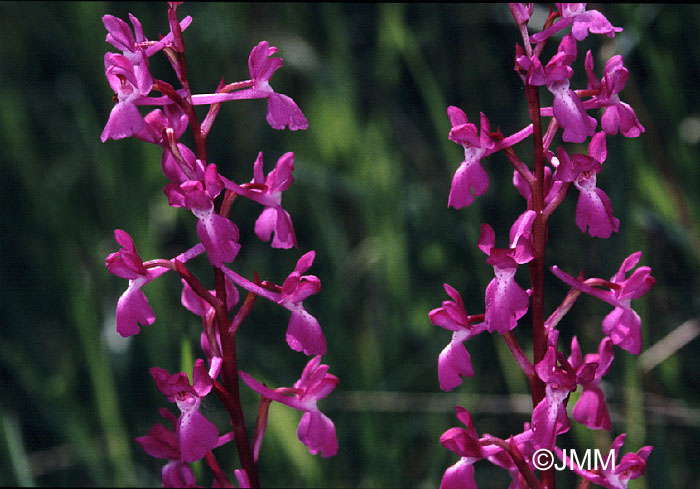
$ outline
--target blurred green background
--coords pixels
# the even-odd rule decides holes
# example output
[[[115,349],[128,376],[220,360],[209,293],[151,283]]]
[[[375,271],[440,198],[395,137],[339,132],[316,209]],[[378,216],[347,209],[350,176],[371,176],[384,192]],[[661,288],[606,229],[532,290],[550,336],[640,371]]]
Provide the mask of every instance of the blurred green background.
[[[473,206],[457,212],[446,205],[452,175],[463,156],[461,148],[448,140],[447,105],[459,105],[473,121],[482,110],[507,135],[528,123],[521,82],[513,70],[513,48],[519,37],[505,5],[411,4],[197,3],[181,6],[178,14],[195,18],[185,35],[191,84],[196,93],[212,92],[222,76],[229,82],[246,79],[249,50],[262,39],[278,47],[285,64],[272,79],[273,88],[294,98],[309,120],[308,131],[275,131],[266,124],[263,100],[224,105],[208,140],[210,158],[229,179],[249,181],[257,151],[264,151],[266,172],[284,151],[296,152],[295,184],[283,196],[294,222],[300,248],[274,251],[251,231],[260,206],[237,200],[231,216],[239,225],[243,248],[234,265],[240,273],[281,283],[304,251],[317,250],[312,272],[321,278],[324,289],[305,303],[322,324],[329,347],[324,360],[341,380],[337,390],[318,404],[335,422],[341,451],[332,459],[311,456],[295,435],[300,413],[274,404],[260,462],[261,481],[267,487],[438,487],[442,472],[458,458],[439,444],[440,433],[458,424],[452,408],[459,403],[472,411],[478,431],[503,437],[519,432],[531,409],[527,384],[499,338],[481,335],[467,343],[477,374],[451,393],[439,392],[436,357],[451,335],[429,323],[427,313],[444,300],[443,281],[459,289],[470,313],[483,312],[483,292],[493,273],[475,244],[482,221],[495,227],[499,247],[525,202],[511,187],[512,168],[500,154],[484,160],[492,186]],[[108,50],[101,16],[136,14],[150,39],[168,31],[165,3],[3,2],[0,6],[0,288],[0,485],[83,486],[159,486],[162,461],[148,457],[133,440],[159,421],[158,407],[174,409],[156,389],[147,369],[156,365],[175,372],[199,356],[199,319],[179,306],[180,281],[171,273],[145,287],[158,320],[136,337],[124,339],[115,334],[114,310],[126,282],[107,273],[103,259],[118,248],[112,235],[116,227],[130,232],[143,259],[170,258],[197,242],[192,214],[167,207],[158,148],[132,139],[100,143],[99,136],[111,110],[113,93],[104,78],[103,55]],[[613,4],[600,7],[614,25],[626,28],[614,40],[592,35],[580,44],[573,87],[584,87],[583,58],[592,49],[598,77],[611,54],[622,53],[631,75],[621,98],[633,106],[647,132],[637,139],[608,137],[609,156],[597,183],[611,198],[621,231],[606,241],[582,235],[574,223],[575,191],[551,219],[547,264],[609,278],[628,254],[641,249],[658,283],[649,295],[633,304],[643,319],[645,350],[671,334],[672,342],[639,359],[619,349],[604,386],[613,420],[612,437],[627,431],[626,451],[653,444],[645,479],[629,484],[636,488],[700,488],[700,347],[696,337],[700,310],[700,88],[700,6]],[[239,366],[274,387],[292,385],[307,360],[283,341],[288,313],[260,300],[239,333]],[[564,342],[577,333],[585,352],[595,350],[608,306],[583,296],[560,325]],[[586,430],[575,424],[560,440],[563,447],[608,448],[611,434]],[[475,468],[480,489],[508,487],[507,472],[480,461]],[[225,432],[228,417],[212,395],[201,409]],[[550,312],[567,291],[550,274],[546,285]],[[154,76],[175,82],[163,57],[150,61]],[[226,471],[237,463],[233,446],[215,452]],[[252,424],[258,396],[243,388],[245,407]],[[192,265],[211,289],[210,268],[198,261]],[[528,315],[515,334],[528,347]],[[207,467],[197,467],[200,484],[212,484]],[[559,487],[576,487],[574,479],[562,472]],[[539,6],[533,24],[540,25],[547,11]],[[522,143],[515,151],[527,159],[530,147]],[[551,41],[542,59],[550,57],[557,44]],[[526,269],[517,279],[527,285]]]

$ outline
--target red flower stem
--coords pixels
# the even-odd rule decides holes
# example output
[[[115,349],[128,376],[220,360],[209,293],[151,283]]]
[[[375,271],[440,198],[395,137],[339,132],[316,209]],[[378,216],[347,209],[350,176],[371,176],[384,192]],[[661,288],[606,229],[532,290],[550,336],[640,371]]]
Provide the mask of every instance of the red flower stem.
[[[253,457],[244,423],[244,420],[240,403],[240,399],[236,399],[225,387],[221,385],[218,381],[213,380],[213,390],[218,395],[228,412],[234,432],[234,439],[237,446],[242,467],[247,473],[252,488],[260,488],[257,465]]]
[[[229,333],[226,301],[225,278],[220,268],[214,267],[216,297],[212,296],[200,282],[192,277],[182,264],[175,262],[178,271],[182,276],[181,269],[185,271],[190,278],[183,276],[188,282],[195,292],[209,302],[215,310],[216,314],[215,322],[219,332],[221,343],[223,360],[222,373],[228,396],[224,403],[232,421],[240,462],[247,474],[252,487],[259,487],[258,471],[247,436],[240,398],[236,352],[235,335]],[[207,161],[206,136],[202,129],[194,109],[188,80],[187,67],[184,53],[185,49],[182,34],[176,14],[177,5],[171,2],[168,14],[174,39],[174,44],[181,75],[180,80],[186,93],[185,97],[180,97],[179,104],[187,116],[195,142],[197,158],[205,162]],[[217,394],[221,394],[217,389]]]
[[[247,473],[252,486],[259,487],[257,467],[253,458],[245,427],[245,423],[240,399],[236,353],[235,336],[228,333],[228,316],[224,304],[219,298],[212,295],[189,271],[184,265],[177,260],[173,260],[178,273],[198,295],[208,302],[215,309],[216,315],[215,323],[218,329],[221,341],[223,361],[222,374],[226,388],[215,382],[225,394],[217,390],[217,392],[229,414],[233,427],[241,465]],[[215,275],[219,274],[223,277],[220,269],[215,269]]]
[[[242,322],[250,313],[257,297],[256,293],[249,292],[243,304],[238,311],[231,322],[229,329],[229,334],[234,335]]]
[[[169,21],[173,35],[174,43],[181,75],[181,82],[186,92],[184,99],[185,103],[182,107],[187,116],[195,141],[197,156],[202,161],[207,161],[206,140],[206,134],[202,131],[192,103],[191,92],[188,79],[188,75],[185,54],[184,39],[182,35],[182,31],[176,14],[177,4],[171,3],[168,10]]]
[[[540,113],[539,93],[537,87],[527,84],[525,88],[531,118],[533,122],[534,156],[535,162],[534,182],[531,186],[532,208],[536,214],[533,229],[534,258],[529,264],[532,289],[532,305],[531,309],[533,330],[533,347],[534,353],[533,364],[537,364],[545,355],[547,347],[547,340],[544,330],[544,292],[543,283],[545,268],[544,256],[545,252],[546,220],[543,214],[544,204],[544,175],[545,159],[543,147],[542,132]],[[531,384],[533,401],[534,406],[544,397],[544,383],[537,379]]]
[[[520,160],[511,146],[503,150],[506,156],[509,160],[514,168],[526,181],[532,187],[534,180],[534,176],[525,163]]]
[[[214,272],[215,279],[215,283],[216,297],[220,302],[223,305],[227,304],[227,297],[225,285],[225,277],[221,269],[216,267],[212,267]],[[224,309],[224,315],[220,317],[217,310],[217,320],[222,319],[226,324],[228,317],[225,306]]]
[[[549,331],[554,328],[559,322],[569,311],[582,292],[574,288],[573,287],[567,294],[564,299],[554,312],[548,318],[545,323],[545,328]]]
[[[206,460],[209,467],[213,474],[215,479],[220,487],[227,487],[230,485],[230,481],[226,475],[222,471],[212,451],[210,449],[205,455]]]
[[[214,297],[194,275],[187,269],[185,265],[178,260],[173,260],[175,269],[182,279],[184,279],[197,295],[201,297],[211,305],[216,310],[224,305],[215,297]]]
[[[531,312],[533,336],[533,365],[539,363],[545,356],[547,349],[547,335],[545,327],[544,296],[545,255],[547,228],[547,219],[543,212],[544,208],[544,176],[545,160],[540,106],[539,91],[537,87],[526,83],[525,88],[529,111],[533,126],[534,161],[535,165],[534,175],[535,179],[531,189],[532,210],[537,214],[533,226],[533,236],[534,258],[529,264],[530,278],[532,290]],[[545,385],[538,376],[534,375],[529,378],[533,404],[534,408],[545,396]],[[555,489],[554,468],[542,472],[542,483],[549,489]]]
[[[530,382],[535,374],[533,366],[530,362],[512,333],[512,330],[503,335],[503,336],[514,358],[527,377]]]
[[[582,478],[581,484],[580,484],[578,489],[589,489],[590,487],[590,481],[586,479]]]
[[[571,182],[564,182],[557,194],[550,201],[545,208],[543,212],[545,219],[547,219],[561,203],[562,203],[568,192]]]
[[[234,425],[234,429],[240,462],[247,474],[252,487],[259,487],[259,479],[257,467],[246,432],[242,406],[240,401],[239,380],[237,364],[237,353],[235,337],[235,332],[230,332],[228,317],[222,302],[221,307],[217,309],[216,322],[221,342],[223,360],[222,371],[224,381],[227,391],[230,395],[231,401],[226,407],[229,412],[232,421],[239,425]],[[214,268],[218,296],[220,287],[225,295],[224,276],[220,268]],[[246,308],[248,300],[240,307],[250,312],[250,307]]]
[[[164,259],[156,259],[143,262],[144,267],[148,269],[150,268],[161,267],[167,268],[174,271],[176,270],[175,266],[172,261]]]
[[[527,463],[524,459],[522,454],[517,447],[517,443],[509,443],[499,438],[488,435],[486,435],[479,441],[483,445],[496,445],[498,446],[508,453],[520,472],[527,482],[530,489],[544,489],[541,483],[534,474]]]

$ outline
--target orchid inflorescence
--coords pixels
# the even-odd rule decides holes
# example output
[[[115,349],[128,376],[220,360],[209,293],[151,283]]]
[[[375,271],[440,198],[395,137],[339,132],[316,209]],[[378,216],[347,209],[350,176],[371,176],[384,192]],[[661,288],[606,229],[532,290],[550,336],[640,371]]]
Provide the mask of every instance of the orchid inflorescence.
[[[202,319],[201,344],[204,357],[196,360],[190,379],[185,371],[172,374],[157,366],[149,369],[159,391],[179,407],[179,417],[164,408],[159,413],[173,425],[155,424],[147,434],[136,439],[149,455],[169,461],[162,469],[163,487],[191,487],[197,484],[191,464],[204,458],[212,473],[214,487],[234,487],[231,479],[221,468],[212,450],[234,440],[241,466],[233,473],[240,487],[260,487],[257,466],[271,401],[282,403],[303,412],[297,434],[312,454],[334,456],[338,449],[334,423],[317,408],[316,401],[328,395],[339,381],[320,360],[326,352],[325,338],[318,322],[305,308],[302,301],[322,288],[318,277],[306,274],[315,259],[314,250],[303,255],[281,285],[258,278],[257,273],[252,281],[237,273],[231,266],[240,251],[239,229],[229,216],[235,198],[244,197],[263,206],[254,226],[255,236],[279,249],[298,247],[291,217],[282,205],[282,194],[293,183],[294,153],[280,155],[275,167],[265,175],[262,152],[254,159],[251,182],[237,183],[219,174],[217,166],[207,158],[206,139],[223,103],[232,100],[267,99],[267,122],[275,129],[305,130],[309,123],[292,98],[274,91],[269,81],[284,60],[275,56],[277,49],[264,40],[252,48],[249,58],[249,79],[226,84],[222,79],[213,94],[195,94],[191,91],[185,58],[184,32],[192,22],[190,15],[178,21],[177,8],[181,2],[169,2],[168,13],[170,32],[156,41],[146,38],[140,21],[129,13],[130,25],[115,16],[105,15],[102,20],[108,33],[105,41],[121,52],[107,52],[104,57],[105,75],[114,92],[114,105],[101,136],[102,141],[132,137],[162,147],[161,167],[168,182],[163,189],[170,206],[189,209],[195,217],[199,243],[171,259],[142,260],[130,235],[119,228],[113,232],[120,249],[106,257],[108,271],[130,282],[117,302],[116,331],[123,337],[139,334],[141,326],[154,324],[155,316],[142,287],[168,271],[175,271],[182,280],[181,304]],[[271,389],[238,368],[236,357],[236,333],[260,296],[290,311],[285,340],[291,349],[312,356],[294,387]],[[232,431],[222,435],[199,409],[203,398],[213,392],[220,398],[230,417]],[[253,439],[249,441],[239,393],[239,377],[261,397]],[[149,59],[160,52],[166,56],[180,84],[180,89],[153,76],[149,70]],[[185,263],[205,253],[214,272],[215,290],[208,290],[188,268]],[[189,127],[195,142],[194,150],[179,140]],[[206,116],[200,122],[193,108],[198,105],[210,106]],[[142,116],[139,106],[156,106],[153,110]],[[240,304],[239,287],[248,293]]]
[[[456,416],[466,426],[448,429],[440,438],[441,444],[461,457],[443,473],[441,489],[475,489],[474,462],[484,459],[507,470],[512,478],[511,489],[555,489],[554,468],[539,470],[532,456],[540,449],[564,457],[562,450],[556,446],[557,436],[568,431],[571,423],[567,407],[570,394],[581,388],[581,393],[571,413],[575,421],[591,429],[611,430],[610,418],[601,386],[601,378],[608,373],[614,356],[614,345],[638,356],[642,350],[641,321],[630,302],[648,293],[655,281],[648,266],[637,267],[642,252],[629,255],[610,279],[574,277],[555,265],[549,270],[571,288],[559,306],[545,319],[544,300],[545,249],[548,237],[547,220],[565,198],[572,184],[578,191],[575,218],[576,227],[593,237],[607,238],[619,230],[620,222],[613,214],[611,200],[595,181],[607,158],[606,137],[620,133],[626,137],[638,137],[644,130],[633,109],[619,98],[629,75],[619,54],[608,59],[598,80],[591,51],[586,52],[584,66],[588,86],[573,90],[570,85],[578,44],[590,34],[603,34],[610,38],[623,29],[613,26],[599,11],[586,9],[586,4],[558,4],[550,12],[541,31],[530,36],[528,23],[534,10],[534,4],[510,4],[510,10],[522,37],[522,45],[516,44],[514,69],[522,80],[532,123],[508,137],[492,129],[488,118],[481,112],[478,129],[460,108],[451,106],[446,110],[451,126],[448,139],[464,147],[465,158],[454,174],[447,204],[457,210],[470,205],[489,188],[489,176],[482,166],[483,158],[502,150],[514,168],[513,185],[526,202],[526,210],[516,219],[509,232],[508,247],[496,248],[496,233],[489,224],[482,224],[477,245],[487,256],[486,263],[493,267],[494,277],[485,290],[484,313],[469,315],[459,292],[447,283],[443,285],[450,299],[429,313],[431,323],[453,332],[451,341],[438,356],[438,376],[441,389],[448,392],[476,373],[464,342],[485,331],[501,335],[530,383],[533,405],[532,415],[522,432],[503,439],[487,434],[478,435],[469,411],[457,405]],[[596,353],[583,354],[576,335],[572,338],[568,356],[559,344],[558,324],[583,292],[612,305],[613,309],[602,321],[602,338]],[[616,466],[596,470],[574,467],[585,488],[592,483],[611,489],[627,488],[629,480],[642,476],[652,447],[648,446],[616,458],[626,435],[620,433],[611,444]],[[529,310],[533,324],[533,361],[525,354],[512,331]],[[534,148],[534,170],[519,158],[512,146],[532,136]],[[571,26],[546,64],[539,60],[549,39]],[[569,153],[563,144],[551,149],[560,129],[563,143],[587,144],[588,154]],[[514,278],[519,265],[529,264],[530,288],[525,291]],[[552,107],[540,107],[539,89],[543,85],[553,96]],[[551,118],[543,133],[542,118]],[[601,112],[599,132],[597,118],[590,114]]]
[[[336,388],[338,380],[321,361],[327,344],[319,323],[302,303],[322,288],[318,277],[306,274],[314,263],[315,251],[305,253],[281,284],[240,275],[231,265],[241,250],[238,226],[229,218],[235,198],[243,197],[263,206],[252,231],[261,240],[280,250],[298,247],[291,216],[282,205],[282,194],[293,184],[294,153],[281,154],[273,170],[265,175],[262,151],[254,158],[251,181],[240,184],[223,176],[208,158],[206,140],[224,101],[266,99],[268,124],[275,129],[307,129],[308,122],[294,100],[273,90],[269,80],[283,62],[276,49],[263,40],[249,53],[249,79],[230,83],[222,80],[212,94],[192,94],[187,71],[183,34],[193,18],[177,19],[178,2],[168,3],[169,34],[149,41],[138,19],[129,13],[130,23],[105,14],[106,41],[121,52],[104,54],[105,74],[114,92],[114,105],[101,136],[102,141],[134,137],[162,148],[161,168],[168,182],[163,189],[170,206],[189,209],[196,219],[197,244],[171,259],[142,260],[130,235],[119,228],[113,232],[120,249],[106,257],[108,271],[130,282],[116,304],[116,332],[127,338],[156,320],[142,287],[170,270],[178,274],[182,284],[181,305],[202,319],[200,343],[204,358],[196,359],[192,372],[171,373],[157,366],[149,369],[159,391],[179,408],[179,417],[163,407],[159,413],[171,425],[155,424],[147,434],[136,439],[150,456],[168,460],[162,471],[163,487],[197,486],[193,463],[205,458],[215,487],[233,487],[232,479],[222,470],[212,450],[234,441],[241,467],[233,472],[239,487],[259,487],[258,462],[271,402],[281,403],[302,412],[297,435],[313,455],[334,456],[338,450],[335,426],[316,404]],[[497,233],[489,224],[482,224],[477,244],[495,273],[485,291],[483,313],[469,314],[457,288],[443,284],[449,299],[428,313],[431,323],[453,332],[451,340],[438,356],[439,388],[448,392],[476,373],[464,342],[485,331],[501,335],[530,384],[533,413],[521,432],[504,438],[478,433],[469,412],[459,405],[454,410],[463,427],[449,428],[440,438],[441,444],[461,457],[442,475],[442,489],[475,489],[475,462],[485,459],[509,472],[512,489],[555,489],[554,469],[540,469],[534,462],[534,453],[543,449],[564,458],[556,438],[571,428],[570,418],[591,429],[612,430],[601,379],[610,371],[616,346],[638,356],[642,350],[641,321],[630,302],[645,295],[655,283],[648,266],[638,266],[642,252],[631,253],[610,279],[576,277],[554,265],[549,271],[571,288],[558,307],[546,318],[544,304],[545,251],[548,238],[548,220],[573,187],[578,191],[574,224],[592,237],[608,238],[621,227],[608,196],[596,183],[607,157],[606,137],[618,134],[635,138],[645,131],[631,107],[619,98],[629,75],[619,54],[608,59],[598,79],[591,50],[585,56],[586,88],[570,88],[580,41],[595,33],[611,38],[623,30],[584,4],[555,4],[539,33],[528,33],[533,4],[509,4],[523,41],[515,49],[514,69],[523,82],[531,123],[506,137],[481,112],[478,127],[456,106],[447,107],[450,140],[464,148],[464,158],[454,174],[447,205],[460,210],[488,191],[489,179],[481,160],[501,150],[514,168],[512,183],[527,205],[509,230],[507,248],[496,247]],[[285,340],[290,348],[311,357],[294,386],[271,388],[237,367],[236,334],[260,296],[290,311]],[[596,352],[584,354],[575,334],[566,350],[560,347],[558,325],[583,292],[614,307],[602,320],[602,337]],[[613,489],[626,489],[630,480],[643,475],[652,446],[617,457],[626,436],[617,435],[610,447],[615,465],[598,470],[571,467],[582,479],[581,488],[596,484]],[[220,435],[218,428],[199,410],[203,399],[214,391],[230,416],[232,431]],[[239,379],[261,397],[250,442],[239,393]],[[180,85],[179,89],[149,73],[149,58],[161,52],[166,56]],[[215,288],[209,291],[185,264],[203,254],[213,269]],[[532,323],[532,361],[518,342],[514,330],[529,311]],[[517,156],[513,146],[533,137],[533,166],[529,166]],[[553,35],[562,36],[555,53],[545,64],[540,58]],[[531,286],[525,290],[516,280],[517,267],[528,264]],[[552,107],[541,107],[539,89],[544,86],[552,95]],[[574,153],[563,143],[586,144],[587,154]],[[179,140],[189,127],[194,141],[194,150]],[[581,387],[581,392],[570,414],[567,408],[569,397]],[[201,122],[194,110],[198,104],[210,107]],[[139,106],[157,107],[143,116]],[[553,147],[560,129],[562,144]],[[248,292],[241,304],[238,289]],[[544,131],[543,118],[550,118]]]

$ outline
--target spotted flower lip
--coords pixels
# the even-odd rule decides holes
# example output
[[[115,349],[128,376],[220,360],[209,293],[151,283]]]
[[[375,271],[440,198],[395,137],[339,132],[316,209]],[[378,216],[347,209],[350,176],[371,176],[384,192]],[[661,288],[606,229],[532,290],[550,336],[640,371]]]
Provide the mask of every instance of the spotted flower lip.
[[[504,334],[516,327],[518,319],[525,315],[529,307],[529,294],[521,288],[515,280],[515,275],[518,265],[517,257],[531,259],[531,248],[527,244],[527,236],[534,220],[534,211],[528,211],[516,222],[511,230],[511,241],[515,244],[514,248],[495,248],[495,233],[489,224],[482,224],[478,245],[479,249],[488,255],[487,263],[493,267],[495,277],[487,286],[485,296],[485,323],[488,331]]]

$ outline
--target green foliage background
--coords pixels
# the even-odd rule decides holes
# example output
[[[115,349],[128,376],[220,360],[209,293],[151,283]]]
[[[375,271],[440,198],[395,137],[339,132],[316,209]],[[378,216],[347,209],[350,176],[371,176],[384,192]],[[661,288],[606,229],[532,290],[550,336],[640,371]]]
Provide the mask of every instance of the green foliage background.
[[[438,391],[437,356],[450,334],[429,324],[427,312],[444,301],[443,281],[459,289],[471,314],[483,311],[483,290],[493,274],[475,245],[481,222],[490,222],[500,243],[524,203],[511,186],[512,168],[499,154],[484,161],[492,186],[472,207],[458,211],[446,207],[451,177],[462,157],[461,148],[448,141],[447,105],[459,105],[473,121],[482,110],[507,135],[528,123],[520,80],[512,69],[517,34],[505,5],[412,4],[194,3],[178,10],[195,18],[185,35],[191,83],[197,93],[213,92],[222,75],[228,82],[248,78],[247,53],[262,39],[277,47],[286,65],[275,74],[272,86],[295,99],[310,121],[308,131],[276,132],[265,123],[265,102],[245,101],[224,106],[209,138],[210,160],[235,181],[250,180],[256,152],[263,150],[267,171],[284,151],[296,152],[295,182],[284,198],[297,230],[299,250],[273,250],[255,238],[251,229],[259,207],[237,201],[232,216],[241,228],[243,250],[234,264],[241,273],[281,283],[301,254],[314,248],[318,254],[311,272],[322,278],[323,290],[306,303],[321,322],[329,345],[325,361],[340,379],[339,388],[319,405],[336,423],[341,452],[332,459],[313,458],[295,437],[299,413],[274,405],[261,457],[262,482],[268,487],[437,487],[442,473],[457,457],[439,445],[439,434],[457,423],[452,407],[459,403],[473,411],[477,430],[504,437],[521,430],[529,407],[527,383],[498,338],[481,335],[468,343],[477,375],[449,394]],[[124,341],[114,333],[114,309],[126,282],[106,273],[104,258],[117,248],[112,229],[128,230],[144,259],[173,256],[196,242],[192,214],[167,207],[159,149],[135,140],[100,142],[99,137],[112,105],[112,92],[104,77],[104,14],[139,17],[149,38],[168,32],[166,5],[149,3],[8,2],[0,4],[0,363],[0,484],[54,486],[159,485],[161,461],[150,458],[132,440],[160,421],[156,410],[169,404],[154,387],[147,368],[156,365],[175,372],[199,356],[197,318],[179,306],[180,281],[168,274],[145,289],[158,319],[138,336]],[[611,198],[621,231],[607,241],[580,234],[573,221],[575,198],[572,194],[551,220],[547,261],[573,273],[610,277],[628,254],[640,248],[658,283],[649,296],[634,303],[643,320],[645,349],[699,314],[700,204],[700,67],[700,7],[691,5],[616,4],[600,7],[614,25],[626,28],[613,40],[592,35],[579,45],[575,87],[585,85],[584,51],[593,50],[599,76],[608,56],[621,52],[632,75],[621,97],[633,106],[647,131],[640,139],[608,138],[609,156],[598,182]],[[619,349],[605,385],[613,417],[613,436],[627,431],[626,451],[654,444],[646,478],[629,487],[699,487],[700,349],[697,338],[650,370],[641,370],[636,358]],[[239,333],[240,367],[274,386],[292,385],[307,360],[284,344],[287,315],[261,300]],[[583,296],[560,326],[564,341],[577,334],[587,352],[596,347],[607,306]],[[609,435],[574,426],[562,442],[581,449],[609,447]],[[508,487],[508,474],[482,461],[475,469],[480,488]],[[225,413],[213,396],[202,409],[223,430],[227,430]],[[550,276],[546,286],[551,311],[567,290]],[[216,450],[223,467],[232,470],[236,454],[230,446]],[[154,76],[172,79],[165,59],[152,58]],[[243,391],[249,420],[255,415],[256,395]],[[528,315],[515,334],[527,346]],[[561,487],[577,487],[568,474],[559,474]],[[208,468],[201,466],[199,483],[210,484]],[[199,264],[203,279],[211,282],[205,262]],[[516,150],[526,158],[530,148],[521,144]]]

